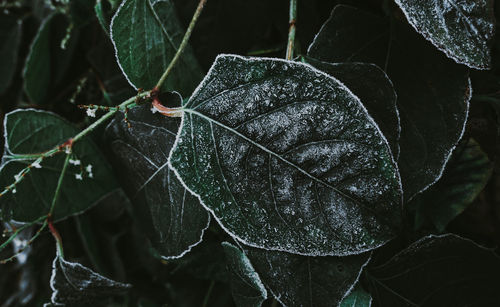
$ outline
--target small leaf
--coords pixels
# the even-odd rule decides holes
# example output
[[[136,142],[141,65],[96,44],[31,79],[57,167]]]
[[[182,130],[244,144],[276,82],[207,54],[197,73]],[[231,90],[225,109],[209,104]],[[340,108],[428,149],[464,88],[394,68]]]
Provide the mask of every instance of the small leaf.
[[[274,59],[243,58],[238,56],[222,55],[217,58],[208,75],[184,107],[181,128],[170,157],[170,163],[187,187],[197,195],[226,231],[246,245],[307,255],[345,255],[358,253],[378,247],[392,238],[400,220],[400,191],[398,174],[388,145],[375,124],[357,98],[335,79],[305,64]]]
[[[361,101],[375,121],[386,138],[391,147],[394,156],[397,161],[399,154],[399,141],[401,129],[399,119],[399,113],[396,104],[397,99],[395,90],[392,83],[386,74],[374,64],[364,63],[331,63],[319,61],[312,58],[307,58],[307,62],[313,66],[336,78],[350,89]]]
[[[490,49],[494,33],[495,27],[494,4],[493,0],[445,0],[425,1],[395,0],[406,16],[410,24],[421,34],[428,40],[447,55],[458,63],[464,64],[470,67],[478,69],[491,69],[491,60]]]
[[[467,68],[457,64],[447,58],[411,29],[395,20],[391,21],[351,7],[340,5],[334,8],[330,17],[324,25],[309,48],[308,55],[322,61],[331,62],[357,61],[374,63],[383,68],[393,83],[398,97],[397,102],[401,120],[400,155],[398,163],[403,185],[404,197],[406,202],[421,191],[426,189],[440,178],[445,165],[453,149],[463,134],[467,117],[471,92],[470,82]]]
[[[370,281],[375,306],[469,306],[496,306],[500,300],[500,293],[497,288],[500,283],[500,262],[498,257],[493,251],[480,247],[471,241],[452,234],[438,236],[428,236],[414,243],[383,265],[371,269],[367,275]]]
[[[426,191],[416,197],[409,206],[417,206],[417,210],[429,218],[440,232],[444,231],[447,224],[465,210],[476,198],[486,185],[493,171],[493,163],[490,162],[487,155],[482,151],[478,143],[472,139],[468,139],[463,145],[457,147],[447,165],[443,175],[440,180]]]
[[[171,0],[156,1],[153,7],[149,0],[124,0],[113,18],[111,25],[111,37],[115,47],[118,62],[130,84],[136,88],[153,89],[174,56],[183,37],[183,31],[175,14],[175,8]],[[175,90],[184,95],[189,95],[194,89],[202,77],[202,72],[191,49],[187,48],[173,70],[163,87],[164,90]]]
[[[263,301],[267,299],[267,291],[246,255],[237,247],[227,242],[223,242],[222,245],[223,246],[228,264],[228,270],[230,274],[231,286],[232,294],[235,302],[238,307],[260,307]]]
[[[15,176],[34,161],[38,155],[64,142],[78,133],[78,129],[55,114],[31,109],[16,110],[7,114],[4,120],[5,142],[5,150],[0,169],[0,185],[1,189],[15,182]],[[81,213],[97,202],[102,197],[116,188],[116,183],[109,166],[95,144],[87,139],[74,144],[73,149],[74,160],[80,160],[81,166],[69,165],[64,178],[58,201],[53,216],[56,221],[71,215]],[[44,159],[40,164],[41,168],[32,168],[16,186],[16,193],[8,192],[0,197],[0,208],[4,220],[12,219],[21,222],[31,222],[48,213],[50,208],[59,177],[65,160],[64,153],[60,153],[50,158]],[[92,179],[84,168],[92,164]],[[78,174],[82,175],[82,181],[75,178]]]
[[[128,119],[131,125],[130,130],[123,119],[123,115],[119,114],[107,129],[112,150],[119,166],[119,172],[127,192],[134,205],[136,216],[156,249],[166,258],[181,257],[195,245],[201,242],[203,234],[209,223],[209,214],[201,205],[199,200],[184,188],[167,164],[168,156],[175,140],[176,134],[179,128],[180,120],[152,113],[149,106],[141,106],[128,111]]]
[[[372,298],[370,294],[365,291],[358,285],[344,298],[339,306],[340,307],[370,307],[372,304]]]
[[[96,303],[101,303],[111,297],[124,294],[128,289],[132,287],[130,284],[126,284],[114,281],[96,273],[81,264],[67,261],[63,257],[58,254],[55,258],[52,265],[52,273],[50,284],[53,291],[51,298],[51,303],[56,306],[89,306]]]
[[[370,258],[370,253],[341,257],[315,257],[295,255],[283,252],[269,251],[253,248],[247,248],[246,253],[264,283],[277,300],[285,306],[299,306],[318,307],[337,306],[357,281],[363,268],[368,262]]]
[[[9,86],[14,76],[16,68],[22,31],[22,22],[21,20],[9,15],[2,14],[0,17],[0,40],[2,44],[0,48],[0,95],[4,93]]]

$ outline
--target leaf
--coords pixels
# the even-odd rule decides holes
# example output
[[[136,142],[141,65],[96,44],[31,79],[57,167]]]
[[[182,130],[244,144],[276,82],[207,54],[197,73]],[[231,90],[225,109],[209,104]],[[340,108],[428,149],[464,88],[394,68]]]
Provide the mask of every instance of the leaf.
[[[181,257],[202,240],[203,234],[209,223],[209,214],[200,204],[199,200],[184,188],[167,164],[168,157],[179,128],[180,120],[152,113],[149,106],[141,106],[128,111],[128,118],[131,125],[130,130],[120,114],[107,128],[112,151],[119,166],[119,172],[127,192],[134,205],[135,214],[154,246],[164,258],[174,258]],[[181,99],[173,94],[172,98]]]
[[[53,13],[44,19],[31,45],[24,69],[23,74],[25,83],[24,87],[27,95],[32,102],[36,104],[42,104],[48,102],[48,95],[55,86],[62,82],[67,82],[64,78],[75,50],[77,46],[76,31],[72,34],[64,51],[60,46],[62,41],[66,34],[66,29],[68,22],[65,15]]]
[[[449,57],[459,63],[478,69],[491,69],[491,60],[490,49],[494,35],[495,26],[494,3],[492,0],[447,0],[425,1],[396,0],[396,2],[405,14],[409,23],[421,34],[428,40]]]
[[[248,257],[264,283],[277,300],[284,306],[303,306],[316,307],[337,306],[357,281],[363,268],[368,262],[370,258],[370,253],[341,257],[315,257],[296,255],[275,251],[268,251],[249,247],[246,251]]]
[[[2,14],[0,17],[0,41],[2,41],[2,45],[0,48],[0,95],[4,93],[10,85],[15,73],[16,69],[22,30],[22,20],[9,15]]]
[[[30,109],[23,110],[19,109],[7,114],[4,120],[5,142],[5,149],[0,170],[0,187],[3,188],[15,182],[15,177],[23,169],[35,161],[38,155],[64,142],[79,132],[75,127],[60,117],[52,113]],[[109,166],[95,144],[87,139],[73,144],[73,159],[82,161],[80,166],[69,165],[63,181],[60,193],[53,217],[55,221],[83,212],[94,204],[102,197],[116,188],[116,183]],[[44,159],[40,164],[41,168],[32,168],[16,186],[16,193],[8,192],[0,197],[0,204],[2,219],[23,222],[31,222],[45,215],[49,212],[53,197],[65,158],[65,154],[61,153],[50,158]],[[93,178],[89,178],[89,173],[84,169],[91,164]],[[83,180],[77,180],[76,174],[81,174]]]
[[[110,28],[109,24],[109,20],[106,13],[105,5],[102,0],[97,0],[94,6],[94,11],[99,23],[103,29],[103,30],[109,37],[109,28]],[[108,3],[106,2],[104,1],[104,3]]]
[[[375,124],[357,98],[337,80],[305,64],[273,59],[244,58],[231,55],[222,55],[217,58],[208,75],[184,107],[181,128],[169,159],[171,165],[186,186],[199,197],[204,205],[227,232],[245,245],[306,255],[345,255],[358,253],[378,247],[392,238],[400,220],[400,190],[397,171],[393,163],[389,147]]]
[[[324,25],[309,48],[308,55],[322,61],[331,62],[370,62],[382,67],[394,84],[398,98],[398,107],[401,120],[400,155],[398,163],[403,185],[404,197],[406,202],[421,191],[426,189],[440,178],[445,165],[453,149],[462,135],[467,117],[471,90],[468,69],[451,61],[408,27],[395,21],[390,21],[348,6],[339,5],[334,8],[330,17]]]
[[[228,264],[228,270],[230,274],[231,286],[232,294],[235,302],[238,307],[260,307],[267,298],[267,291],[246,255],[237,247],[227,242],[223,242],[222,245],[223,246]]]
[[[182,39],[183,31],[175,14],[175,8],[171,1],[156,1],[153,8],[149,0],[124,0],[112,20],[111,27],[111,38],[114,44],[118,62],[125,76],[134,88],[153,89],[174,56]],[[166,90],[175,90],[184,95],[189,95],[193,90],[202,77],[202,72],[191,49],[187,48],[162,88]]]
[[[52,290],[51,303],[57,306],[90,306],[90,304],[101,303],[112,296],[123,295],[132,285],[114,281],[96,273],[81,264],[67,261],[58,253],[55,258],[52,265],[52,274],[50,284]]]
[[[364,291],[359,285],[355,287],[353,291],[348,294],[342,301],[339,307],[370,307],[372,303],[372,298],[370,294],[365,291]]]
[[[493,163],[490,162],[487,155],[482,151],[478,143],[472,139],[468,139],[465,143],[456,148],[450,160],[447,165],[442,178],[438,182],[423,193],[417,196],[409,206],[417,206],[417,211],[429,218],[440,232],[443,232],[450,221],[451,221],[466,209],[476,198],[486,185],[493,171]]]
[[[500,301],[500,293],[498,289],[500,270],[500,262],[498,257],[493,251],[480,247],[471,241],[452,234],[425,237],[409,246],[386,263],[370,270],[368,275],[372,288],[370,292],[374,295],[374,305],[379,306],[494,306]]]
[[[319,61],[312,58],[307,58],[306,61],[316,68],[336,78],[354,93],[361,101],[375,121],[386,138],[391,147],[394,156],[396,160],[399,156],[399,141],[401,128],[399,121],[399,113],[396,104],[397,97],[392,83],[386,74],[374,64],[364,63],[331,63]]]

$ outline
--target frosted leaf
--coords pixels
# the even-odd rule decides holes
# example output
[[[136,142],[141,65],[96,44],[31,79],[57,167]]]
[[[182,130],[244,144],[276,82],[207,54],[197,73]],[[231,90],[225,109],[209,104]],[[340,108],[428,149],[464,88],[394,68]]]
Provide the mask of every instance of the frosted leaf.
[[[204,230],[208,227],[209,219],[209,214],[200,204],[199,200],[185,189],[167,165],[168,155],[172,147],[180,123],[180,119],[168,118],[159,114],[152,114],[146,105],[129,110],[128,117],[131,129],[123,119],[123,115],[119,114],[107,128],[107,135],[112,149],[119,174],[126,191],[133,204],[135,214],[154,246],[163,257],[170,258],[180,257],[201,241]]]
[[[370,294],[365,291],[358,285],[342,300],[342,301],[339,307],[371,307],[372,303],[372,298]]]
[[[345,255],[358,253],[378,247],[392,238],[400,220],[401,194],[398,175],[388,144],[357,98],[338,81],[306,64],[273,59],[244,58],[230,55],[222,55],[217,58],[209,73],[185,106],[181,128],[170,156],[170,163],[185,185],[198,196],[226,231],[246,245],[307,255]]]
[[[368,270],[370,274],[366,274],[372,295],[378,306],[497,306],[500,301],[500,293],[497,288],[500,283],[500,260],[493,250],[484,248],[467,239],[462,238],[453,234],[448,234],[440,236],[427,236],[412,244],[385,263]]]
[[[396,104],[397,99],[395,90],[391,81],[385,73],[380,68],[373,64],[365,63],[330,63],[316,60],[312,58],[307,58],[308,63],[336,78],[349,88],[361,101],[375,121],[391,146],[391,149],[396,160],[399,158],[399,141],[401,129],[400,124],[399,113]]]
[[[176,15],[174,4],[169,0],[155,1],[153,6],[150,0],[124,0],[114,16],[110,27],[111,31],[110,35],[115,48],[117,60],[119,65],[130,84],[137,88],[152,89],[155,85],[173,58],[181,42],[184,31]],[[191,48],[188,46],[163,86],[163,89],[175,90],[184,95],[190,94],[202,77],[202,72]]]
[[[333,10],[331,16],[325,23],[309,48],[308,55],[322,61],[331,62],[370,62],[382,67],[392,81],[397,94],[397,105],[399,110],[401,126],[399,168],[401,175],[405,200],[409,200],[418,193],[426,189],[439,179],[446,163],[463,133],[468,113],[471,91],[468,68],[453,62],[427,42],[410,27],[395,20],[391,21],[348,6],[338,5]]]
[[[464,64],[470,67],[478,69],[491,69],[491,63],[490,49],[495,28],[494,4],[494,0],[440,0],[426,1],[404,0],[395,0],[406,16],[410,24],[421,34],[428,40],[447,55],[458,63]]]
[[[358,279],[364,267],[370,259],[370,253],[340,257],[330,256],[318,257],[304,256],[275,251],[269,251],[253,248],[246,248],[246,253],[264,283],[277,300],[284,306],[324,307],[337,306],[351,290]]]
[[[267,291],[246,255],[237,247],[227,242],[223,242],[222,245],[225,252],[229,274],[230,275],[232,296],[235,302],[238,307],[260,307],[263,301],[267,299]]]
[[[132,285],[114,281],[94,272],[88,268],[80,264],[67,261],[58,254],[53,261],[50,285],[52,289],[51,303],[56,306],[90,306],[89,304],[101,303],[111,297],[124,294]]]

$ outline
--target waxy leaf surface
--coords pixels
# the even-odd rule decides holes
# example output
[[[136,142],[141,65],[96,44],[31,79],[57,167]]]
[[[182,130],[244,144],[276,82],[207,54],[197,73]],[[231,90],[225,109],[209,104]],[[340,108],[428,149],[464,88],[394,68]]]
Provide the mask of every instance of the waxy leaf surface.
[[[57,255],[54,260],[52,266],[52,274],[50,284],[53,292],[51,298],[51,303],[55,306],[89,306],[92,304],[99,304],[104,302],[112,296],[121,295],[125,293],[128,289],[132,287],[130,284],[126,284],[111,280],[101,275],[78,263],[70,262]]]
[[[267,292],[258,275],[244,252],[237,247],[227,242],[223,242],[222,245],[224,249],[228,265],[228,269],[230,276],[232,294],[235,302],[238,307],[260,307],[262,303],[267,297]]]
[[[337,306],[351,289],[358,279],[363,268],[370,259],[370,253],[340,257],[331,256],[317,257],[295,255],[283,252],[265,250],[253,248],[246,248],[246,253],[263,282],[278,301],[285,306],[297,306],[318,307]]]
[[[365,291],[358,285],[344,298],[339,306],[340,307],[370,307],[372,303],[372,298],[370,294]]]
[[[496,306],[500,300],[500,294],[498,287],[500,280],[500,259],[493,251],[479,246],[471,241],[452,234],[438,236],[429,236],[421,239],[396,255],[386,263],[371,269],[367,275],[370,285],[370,292],[373,296],[375,306],[421,306],[425,307],[436,306]]]
[[[107,132],[117,166],[117,170],[127,193],[134,205],[134,212],[151,241],[153,246],[163,256],[169,258],[182,256],[194,246],[200,242],[204,231],[208,227],[209,219],[209,214],[201,205],[199,200],[184,188],[167,164],[168,157],[181,121],[176,118],[168,118],[160,114],[153,114],[150,110],[150,106],[141,106],[128,111],[128,119],[132,128],[128,128],[121,113],[108,127]]]
[[[394,85],[397,95],[397,103],[401,120],[400,155],[398,164],[401,175],[405,200],[408,200],[438,180],[453,149],[462,136],[467,116],[471,91],[467,68],[452,61],[417,34],[410,27],[395,20],[391,21],[347,6],[339,5],[334,8],[330,17],[324,25],[309,48],[308,55],[321,61],[334,62],[365,62],[374,63],[384,69]]]
[[[491,68],[491,58],[490,54],[491,40],[493,39],[495,27],[494,4],[494,0],[443,0],[425,1],[403,0],[395,0],[406,16],[410,24],[421,34],[428,40],[447,55],[458,63],[464,64],[473,68],[482,69],[487,69]]]
[[[77,134],[78,130],[71,124],[53,113],[28,109],[17,110],[7,114],[4,121],[5,150],[0,169],[0,188],[4,188],[15,182],[15,177],[22,170],[36,160],[37,155],[65,142],[71,137]],[[84,211],[94,204],[102,197],[117,187],[110,167],[96,145],[89,139],[76,142],[73,147],[72,160],[80,160],[80,165],[69,164],[65,174],[57,203],[53,215],[54,220],[58,220]],[[15,189],[17,193],[7,192],[0,199],[0,207],[2,219],[23,222],[31,222],[49,213],[57,183],[65,160],[65,153],[61,152],[40,162],[41,169],[33,167],[17,185]],[[86,168],[91,165],[92,179]],[[82,180],[77,179],[77,175],[82,175]]]
[[[391,146],[391,149],[396,160],[399,156],[399,141],[401,129],[399,119],[399,113],[396,104],[397,96],[393,84],[385,73],[380,68],[373,64],[367,63],[354,63],[350,62],[344,63],[330,63],[316,60],[312,58],[307,58],[307,62],[318,69],[332,76],[337,79],[349,88],[361,101],[375,121]]]
[[[275,59],[244,58],[230,55],[222,55],[217,58],[208,75],[184,107],[181,128],[169,161],[185,185],[196,194],[228,233],[247,245],[268,249],[307,255],[342,255],[355,254],[378,247],[392,238],[400,220],[401,195],[398,174],[387,142],[358,99],[336,79],[305,64]]]
[[[124,0],[113,18],[111,25],[111,38],[115,46],[116,56],[119,64],[130,83],[136,88],[153,89],[174,56],[182,39],[184,33],[175,14],[175,7],[171,1],[156,1],[154,7],[149,0]],[[202,78],[202,72],[191,49],[188,47],[184,52],[162,88],[163,89],[179,91],[182,95],[189,95]]]

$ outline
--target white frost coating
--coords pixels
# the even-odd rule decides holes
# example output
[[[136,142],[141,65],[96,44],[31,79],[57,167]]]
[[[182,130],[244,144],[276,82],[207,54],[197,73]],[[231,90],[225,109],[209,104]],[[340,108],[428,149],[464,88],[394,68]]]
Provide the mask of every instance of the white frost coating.
[[[410,1],[408,0],[395,0],[414,29],[427,39],[437,48],[446,54],[446,56],[452,59],[459,64],[464,64],[472,68],[483,70],[491,69],[491,60],[488,45],[488,41],[493,37],[494,27],[494,20],[485,20],[488,13],[494,14],[487,11],[489,4],[493,4],[493,1],[469,0],[468,3],[453,3],[457,0]],[[474,16],[468,16],[463,12],[468,10],[480,9],[483,16],[478,17]],[[477,54],[482,52],[486,59],[474,59],[468,58],[473,54]],[[450,12],[454,12],[456,20],[451,21],[447,20],[445,16],[450,14]],[[465,40],[461,34],[469,31],[469,26],[473,36],[467,35]],[[443,30],[445,35],[440,34],[438,30]],[[433,21],[439,23],[441,27],[436,26]],[[480,32],[485,29],[490,32],[484,33]],[[481,34],[485,35],[484,42]],[[456,24],[460,24],[461,28],[457,27]],[[482,29],[476,28],[478,24]],[[437,17],[439,21],[434,20]],[[431,11],[425,9],[432,9]]]
[[[342,89],[348,93],[358,105],[368,120],[377,131],[388,151],[391,152],[388,142],[378,126],[370,115],[357,96],[352,93],[343,83],[331,76],[315,68],[308,64],[297,62],[292,62],[277,58],[265,58],[245,57],[237,55],[221,54],[217,57],[205,77],[194,91],[191,97],[195,97],[198,93],[206,84],[213,73],[215,67],[218,60],[225,57],[241,59],[247,61],[276,61],[306,67],[314,72],[334,81]],[[194,113],[190,110],[186,108],[181,120],[181,124],[167,162],[169,167],[174,173],[183,187],[193,195],[199,199],[200,203],[207,211],[211,213],[214,218],[225,232],[229,234],[234,239],[248,246],[268,250],[273,250],[285,252],[290,252],[290,250],[278,247],[270,249],[264,247],[247,241],[226,228],[221,221],[215,214],[214,210],[207,206],[203,201],[200,196],[187,186],[180,176],[178,171],[171,163],[172,154],[177,148],[185,118],[186,113]],[[400,196],[400,201],[401,207],[403,202],[402,183],[397,164],[391,154],[391,159],[392,165],[396,171],[395,173],[399,188]],[[359,254],[360,252],[345,251],[342,253],[326,253],[321,255],[345,256],[350,255]],[[317,256],[313,253],[305,253],[294,250],[292,253],[307,256]],[[371,248],[378,248],[387,242],[382,242],[377,244],[373,244]],[[189,107],[190,100],[184,106]]]
[[[469,91],[467,95],[467,100],[465,101],[466,105],[465,116],[462,128],[460,132],[459,136],[454,143],[454,144],[444,156],[442,166],[440,170],[434,181],[433,181],[409,198],[407,202],[411,201],[415,196],[423,192],[438,181],[442,176],[445,169],[447,163],[451,157],[454,150],[461,139],[465,131],[466,125],[468,119],[470,104],[470,100],[472,96],[472,89],[471,80],[472,79],[468,78],[468,87]]]
[[[361,275],[364,269],[368,264],[371,260],[372,256],[372,253],[370,253],[370,255],[366,261],[361,267],[357,276],[355,280],[339,302],[338,305],[340,307],[340,304],[341,306],[343,300],[351,293],[355,286],[358,282]],[[370,304],[368,307],[372,306],[371,305],[371,295],[370,297]]]
[[[95,109],[87,108],[86,112],[87,116],[92,117],[96,117],[96,113],[97,109]]]
[[[192,250],[192,248],[196,246],[202,242],[205,231],[207,230],[210,224],[211,220],[211,218],[209,214],[208,216],[207,223],[206,227],[201,230],[201,233],[198,241],[190,245],[182,252],[178,255],[169,256],[165,256],[161,255],[161,258],[165,260],[169,260],[182,258],[183,256]]]
[[[317,44],[316,43],[317,38],[322,34],[322,32],[324,29],[330,22],[333,18],[334,13],[338,8],[342,6],[343,5],[336,5],[331,12],[329,17],[322,25],[320,29],[315,35],[312,41],[307,50],[307,54],[309,54],[313,45]]]
[[[138,89],[131,81],[128,76],[125,72],[120,62],[118,55],[118,49],[115,42],[113,35],[113,27],[115,19],[119,14],[122,8],[128,0],[123,0],[119,7],[118,8],[114,16],[112,17],[111,22],[109,27],[110,29],[110,39],[113,45],[115,53],[115,57],[118,65],[123,75],[131,86],[136,90]]]

